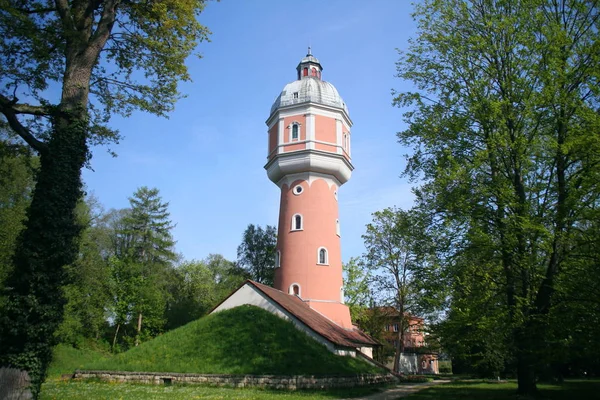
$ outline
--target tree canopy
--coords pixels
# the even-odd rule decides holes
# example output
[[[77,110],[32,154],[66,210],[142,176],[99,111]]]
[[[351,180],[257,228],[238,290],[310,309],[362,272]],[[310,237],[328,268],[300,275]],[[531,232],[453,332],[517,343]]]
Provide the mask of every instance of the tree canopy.
[[[2,128],[8,127],[40,155],[40,164],[25,227],[18,238],[12,260],[12,273],[7,277],[4,292],[6,300],[0,320],[0,364],[29,372],[32,379],[33,396],[37,396],[50,360],[55,331],[61,322],[65,300],[60,294],[62,286],[69,281],[63,266],[74,263],[77,253],[77,239],[83,227],[78,224],[75,209],[82,196],[81,169],[90,158],[89,146],[119,141],[119,133],[107,124],[114,113],[127,116],[135,109],[166,116],[179,97],[178,82],[191,79],[184,62],[200,41],[207,39],[208,30],[196,20],[204,6],[204,0],[171,0],[156,2],[109,0],[104,1],[46,0],[33,1],[3,0],[0,4],[0,111]]]
[[[414,149],[404,174],[425,182],[417,191],[418,205],[428,211],[453,241],[445,263],[453,292],[449,322],[461,318],[472,321],[471,332],[492,332],[499,343],[498,347],[517,370],[520,394],[534,394],[536,378],[549,336],[549,321],[558,298],[565,294],[565,279],[569,279],[574,268],[582,271],[593,267],[593,261],[581,252],[596,241],[591,233],[598,220],[600,143],[599,85],[600,67],[600,11],[597,1],[553,0],[426,0],[416,6],[417,34],[397,63],[398,76],[413,83],[416,90],[397,94],[394,102],[405,109],[406,129],[397,134],[401,143]]]

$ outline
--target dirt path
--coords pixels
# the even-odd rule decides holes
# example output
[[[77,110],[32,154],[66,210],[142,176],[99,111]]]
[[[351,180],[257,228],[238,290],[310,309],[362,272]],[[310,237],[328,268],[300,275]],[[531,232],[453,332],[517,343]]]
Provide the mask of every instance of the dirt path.
[[[435,380],[435,381],[423,383],[398,385],[392,388],[386,389],[385,391],[364,397],[356,398],[352,400],[394,400],[408,396],[416,392],[429,387],[440,384],[452,382],[449,380]]]

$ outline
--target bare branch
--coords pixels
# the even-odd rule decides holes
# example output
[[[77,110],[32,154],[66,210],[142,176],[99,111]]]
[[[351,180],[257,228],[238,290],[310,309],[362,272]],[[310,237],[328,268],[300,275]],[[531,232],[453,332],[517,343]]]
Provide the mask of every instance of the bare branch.
[[[17,99],[11,100],[1,95],[0,96],[0,111],[6,118],[10,126],[16,134],[17,133],[28,144],[37,151],[41,153],[45,152],[48,146],[43,142],[34,137],[32,133],[24,126],[20,122],[17,117],[18,112],[16,110],[20,105],[15,104]]]

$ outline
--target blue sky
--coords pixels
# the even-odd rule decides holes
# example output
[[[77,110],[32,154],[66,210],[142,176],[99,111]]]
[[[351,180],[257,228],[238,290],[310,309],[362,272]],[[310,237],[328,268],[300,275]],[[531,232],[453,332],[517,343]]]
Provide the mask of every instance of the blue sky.
[[[92,170],[83,171],[88,192],[93,192],[106,209],[128,207],[128,198],[140,186],[158,187],[165,202],[169,201],[177,249],[185,259],[201,259],[212,253],[219,253],[233,261],[244,230],[249,223],[277,225],[279,190],[267,177],[265,171],[267,136],[265,121],[268,117],[271,105],[286,83],[295,79],[295,68],[311,44],[313,53],[323,64],[323,79],[334,84],[347,104],[353,123],[353,177],[339,191],[340,216],[343,260],[363,254],[364,248],[361,237],[373,212],[389,206],[410,207],[413,200],[409,182],[399,177],[405,165],[404,154],[408,151],[397,143],[395,133],[404,127],[401,110],[391,106],[391,90],[408,90],[409,85],[395,77],[396,48],[405,49],[416,28],[411,16],[412,6],[408,0],[381,0],[359,1],[224,0],[209,3],[199,20],[212,31],[211,43],[201,43],[198,49],[203,59],[192,58],[187,62],[193,82],[180,85],[187,97],[179,101],[169,120],[138,112],[127,118],[114,118],[110,125],[119,129],[126,138],[115,148],[118,158],[111,157],[104,148],[93,149]]]

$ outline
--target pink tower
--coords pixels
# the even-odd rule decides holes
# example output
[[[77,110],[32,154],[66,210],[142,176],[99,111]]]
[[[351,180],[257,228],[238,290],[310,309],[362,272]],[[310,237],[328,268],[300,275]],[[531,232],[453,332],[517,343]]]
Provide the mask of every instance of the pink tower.
[[[352,328],[349,308],[344,304],[340,239],[340,224],[338,210],[338,189],[350,178],[353,167],[351,163],[350,132],[351,123],[346,105],[333,85],[322,80],[322,67],[309,48],[308,53],[297,66],[297,80],[287,84],[272,106],[268,121],[268,161],[265,167],[269,177],[281,190],[275,277],[274,287],[286,293],[297,295],[312,308],[344,328]]]

